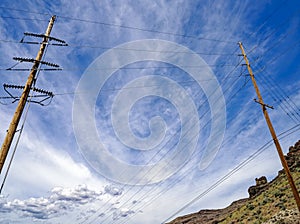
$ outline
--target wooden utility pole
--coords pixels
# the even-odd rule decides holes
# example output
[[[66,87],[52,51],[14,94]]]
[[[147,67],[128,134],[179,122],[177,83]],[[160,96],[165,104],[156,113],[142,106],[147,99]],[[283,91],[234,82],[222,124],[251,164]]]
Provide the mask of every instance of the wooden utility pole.
[[[32,67],[26,83],[22,94],[19,101],[16,109],[5,138],[1,148],[0,155],[0,175],[4,164],[5,160],[7,156],[11,145],[18,126],[21,117],[28,98],[31,89],[35,81],[37,72],[44,53],[49,40],[49,38],[56,16],[52,16],[44,36],[38,53]]]
[[[300,199],[299,194],[290,171],[287,163],[284,156],[281,146],[279,142],[272,124],[268,114],[267,107],[271,107],[265,104],[264,105],[263,99],[261,95],[257,84],[249,62],[244,50],[243,46],[241,42],[238,42],[239,46],[242,52],[242,55],[246,63],[247,68],[249,73],[256,92],[258,99],[256,102],[260,104],[266,121],[270,132],[272,137],[281,161],[282,165],[284,169],[289,183],[293,193],[299,211],[300,213]]]

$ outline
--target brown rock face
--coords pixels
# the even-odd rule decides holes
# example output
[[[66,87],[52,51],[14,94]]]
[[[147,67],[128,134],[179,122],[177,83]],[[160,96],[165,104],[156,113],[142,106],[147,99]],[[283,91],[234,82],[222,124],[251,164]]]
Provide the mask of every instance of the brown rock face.
[[[289,151],[285,157],[286,160],[288,165],[292,171],[295,168],[300,166],[300,139],[295,145],[290,147],[289,150]]]
[[[264,188],[268,185],[267,178],[265,176],[261,176],[263,177],[257,178],[255,179],[256,183],[256,185],[254,186],[249,187],[248,189],[249,197],[251,198],[255,196],[256,196],[262,192]]]

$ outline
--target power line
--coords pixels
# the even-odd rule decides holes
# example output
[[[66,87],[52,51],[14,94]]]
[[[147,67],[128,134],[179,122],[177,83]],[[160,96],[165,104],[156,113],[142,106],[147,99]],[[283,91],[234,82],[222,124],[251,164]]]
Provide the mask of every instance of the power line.
[[[259,155],[265,150],[269,148],[272,144],[273,140],[270,140],[252,154],[245,160],[224,176],[217,181],[207,189],[203,192],[197,196],[188,203],[182,207],[162,222],[162,224],[165,223],[171,219],[176,216],[190,206],[213,190],[233,175],[240,170]],[[284,132],[283,132],[277,136],[283,136],[279,138],[280,140],[300,130],[300,124],[298,124]],[[289,133],[287,133],[291,131],[293,132]]]
[[[217,39],[210,38],[204,37],[199,37],[191,35],[188,35],[177,33],[168,32],[150,29],[136,27],[118,24],[103,22],[91,20],[82,19],[70,17],[62,16],[58,16],[58,17],[71,20],[83,22],[88,23],[103,25],[113,27],[125,28],[126,29],[135,30],[145,32],[155,33],[167,35],[175,36],[179,37],[188,38],[199,40],[203,40],[216,42],[235,43],[234,41],[229,41]]]
[[[276,85],[274,83],[270,83],[270,80],[267,80],[267,76],[257,76],[257,81],[260,81],[266,91],[270,94],[272,98],[284,112],[290,119],[296,123],[299,123],[300,121],[300,117],[298,112],[289,101],[286,100],[286,97],[279,88],[275,89],[272,88]]]
[[[292,13],[289,13],[289,17],[271,30],[267,32],[266,33],[264,38],[259,38],[262,40],[257,41],[258,43],[249,51],[248,51],[247,55],[249,55],[256,49],[264,43],[274,35],[282,26],[286,24],[294,17],[298,15],[299,11],[299,9],[295,9]],[[282,36],[280,38],[278,41],[266,50],[265,49],[264,54],[272,49],[276,46],[283,40],[287,38],[288,36],[289,35],[297,30],[298,29],[294,29],[294,30],[289,31]],[[258,33],[256,33],[256,36],[258,36]],[[255,32],[251,33],[254,34],[254,33]]]
[[[284,90],[281,87],[274,79],[271,74],[266,71],[265,70],[265,74],[257,76],[259,82],[259,80],[261,80],[263,85],[267,86],[266,91],[270,93],[271,96],[276,103],[278,103],[279,107],[283,109],[283,110],[289,117],[297,123],[300,121],[300,109]],[[258,66],[262,66],[260,62],[258,62]]]
[[[241,60],[238,65],[237,65],[235,69],[234,69],[228,74],[227,75],[227,76],[231,75],[231,74],[238,66],[241,62]],[[95,216],[95,218],[88,223],[91,223],[97,219],[99,217]],[[82,222],[80,223],[84,223],[87,222],[89,218],[86,219]],[[229,79],[224,78],[223,80],[227,81]],[[241,76],[237,76],[235,77],[236,79],[240,77]],[[234,85],[230,85],[231,89],[233,86]],[[132,196],[133,198],[136,193]],[[149,163],[151,161],[150,159]],[[108,200],[107,204],[109,202]],[[108,218],[107,216],[106,220]],[[206,114],[208,111],[205,113]],[[103,205],[102,207],[104,207]],[[102,210],[101,212],[103,212]]]
[[[169,142],[172,138],[171,138],[163,145],[165,146],[160,147],[160,149],[156,152],[154,156],[151,157],[147,163],[148,164],[158,155]],[[138,191],[134,193],[131,197],[132,198],[145,187],[143,185]],[[98,218],[96,215],[95,218],[90,221],[89,223],[91,223],[97,220]],[[193,116],[195,116],[196,115],[192,115],[190,119],[186,122],[186,124],[190,121]],[[107,216],[102,222],[103,222],[109,218],[111,216]],[[133,184],[128,190],[127,188],[127,192],[129,192],[129,190],[133,188]],[[125,171],[124,170],[121,174],[121,175],[125,175]],[[87,219],[80,223],[84,223],[89,220]],[[142,178],[146,177],[147,173],[145,173],[145,175],[140,178]],[[121,198],[124,197],[125,193],[124,192]],[[110,202],[110,200],[106,202],[106,205],[109,201]],[[165,153],[164,157],[165,157],[167,153]],[[128,202],[128,200],[124,203],[124,204]],[[173,137],[175,136],[177,132],[176,132]],[[169,152],[171,148],[167,151]],[[189,143],[186,144],[186,145],[187,146]],[[124,183],[123,188],[125,185]],[[106,208],[105,213],[107,210]],[[139,182],[135,183],[138,184],[138,183]],[[104,204],[103,208],[105,206]],[[99,210],[100,209],[96,210],[99,211]],[[197,94],[198,95],[199,91]],[[149,171],[150,172],[152,169]],[[162,170],[161,168],[160,171]],[[90,218],[92,215],[89,217]],[[183,125],[185,125],[184,123]],[[133,180],[132,178],[131,180]],[[120,201],[120,198],[119,199]]]
[[[129,201],[134,198],[136,194],[141,191],[144,187],[141,187],[138,191],[138,192],[134,193],[124,204],[123,202],[123,206]],[[236,67],[229,73],[225,76],[228,76],[233,72],[234,72],[236,68],[240,65],[241,61],[240,61]],[[207,109],[205,113],[204,113],[200,119],[204,117],[209,111],[209,109]],[[231,88],[233,88],[234,84],[233,85],[229,85],[229,88],[225,90],[226,93],[230,87]],[[91,223],[97,219],[99,217],[95,217],[90,223]],[[102,220],[102,222],[106,220],[110,217],[111,216],[107,216],[105,219],[105,220]],[[187,142],[186,146],[184,147],[187,147],[190,142]],[[151,190],[150,188],[150,191],[144,194],[144,195],[149,194],[149,193]],[[196,136],[197,135],[193,136],[192,137],[191,139],[195,138]],[[207,126],[209,123],[209,121],[208,121],[205,126]],[[227,81],[226,77],[223,80]],[[153,191],[154,188],[152,188]],[[213,101],[212,104],[214,103]],[[239,78],[238,76],[237,78]],[[193,114],[192,116],[194,116]],[[206,100],[207,102],[207,99]],[[146,174],[145,175],[146,177]]]
[[[293,45],[292,45],[282,52],[276,57],[266,62],[267,65],[269,65],[273,63],[281,57],[290,51],[295,49],[295,47],[298,47],[300,43],[300,41],[295,42]]]
[[[44,13],[43,13],[35,11],[30,11],[22,9],[18,9],[10,7],[2,6],[0,6],[1,9],[12,11],[16,11],[23,12],[31,14],[37,14],[41,15],[50,16],[54,14]]]
[[[48,21],[50,20],[44,19],[30,18],[13,17],[11,16],[0,16],[0,18],[7,19],[19,20],[30,21]]]
[[[265,50],[264,51],[263,53],[265,54],[273,49],[277,46],[290,35],[295,32],[296,32],[296,29],[294,29],[290,31],[281,36],[278,40]],[[248,55],[253,54],[251,53],[265,42],[271,37],[271,35],[267,35],[269,36],[262,41],[256,45],[249,51],[247,55],[250,56]]]
[[[155,33],[166,35],[175,36],[184,38],[188,38],[192,39],[209,41],[218,42],[232,43],[236,43],[236,41],[232,41],[216,39],[212,38],[205,37],[201,37],[190,35],[183,34],[170,32],[163,31],[150,29],[125,25],[118,24],[91,20],[84,19],[71,17],[56,14],[57,17],[69,20],[78,21],[86,23],[101,25],[112,27],[124,28],[125,29],[140,31],[144,32]],[[35,14],[46,15],[50,15],[47,13],[42,13],[34,12],[26,10],[11,8],[0,6],[0,8],[8,10],[17,11]]]
[[[190,167],[181,174],[181,178],[177,179],[174,179],[174,181],[171,181],[165,188],[165,189],[158,193],[153,196],[155,197],[149,198],[146,197],[152,192],[148,192],[135,200],[137,201],[142,201],[147,198],[147,202],[141,206],[135,209],[139,211],[153,203],[155,200],[164,194],[172,189],[171,187],[183,181],[185,177],[189,175],[193,170],[196,167]],[[224,140],[224,144],[222,144],[223,147],[233,139],[236,138],[236,135],[233,135],[229,140],[229,138]],[[126,207],[127,209],[132,210],[138,204],[135,204],[130,207]],[[244,127],[242,128],[235,133],[238,134],[246,127]],[[192,155],[193,157],[198,156],[198,153]],[[138,214],[135,214],[132,216],[136,215]],[[152,191],[153,193],[155,192],[153,191]]]
[[[283,0],[269,15],[265,18],[263,22],[256,30],[257,31],[253,31],[249,36],[249,38],[254,34],[256,34],[257,35],[259,30],[263,28],[270,18],[271,18],[280,10],[278,9],[282,9],[282,6],[287,4],[284,4],[288,1],[287,0]]]
[[[190,68],[199,68],[204,67],[202,68],[213,67],[233,67],[237,65],[229,64],[212,64],[210,65],[204,65],[186,66],[182,66],[178,67],[174,66],[150,66],[136,67],[138,66],[132,67],[120,67],[122,68],[116,67],[106,67],[102,68],[90,69],[90,71],[94,71],[113,70],[117,70],[115,69],[122,70],[137,70],[156,69],[171,69]],[[32,69],[28,68],[21,68],[19,69],[14,67],[20,63],[18,63],[9,68],[0,68],[0,70],[5,71],[29,71]],[[72,68],[64,68],[63,70],[65,71],[82,71],[82,69]],[[38,70],[48,71],[57,70],[61,70],[63,69],[59,69],[56,68],[52,69],[40,69]]]
[[[298,106],[295,103],[284,91],[278,84],[271,79],[267,77],[266,76],[266,81],[268,86],[270,87],[270,85],[277,86],[276,92],[274,89],[275,96],[277,93],[277,96],[279,100],[279,102],[284,104],[285,103],[287,104],[286,108],[298,121],[299,123],[300,116],[299,112],[300,110]]]
[[[136,210],[141,210],[145,207],[153,203],[153,201],[161,195],[170,190],[172,188],[169,188],[170,185],[174,185],[180,182],[182,180],[180,179],[178,180],[176,180],[172,182],[172,183],[167,186],[167,188],[158,194],[154,195],[156,196],[150,200],[147,201],[146,204],[143,205]],[[190,174],[193,168],[192,166],[191,168],[190,168],[183,173],[182,175],[185,176]],[[226,144],[225,142],[223,145],[224,146],[232,140],[226,139],[228,140]],[[236,132],[239,133],[246,127],[244,127],[238,131]],[[232,139],[236,137],[236,135],[234,135],[230,138]],[[286,131],[282,133],[280,134],[282,135],[284,133],[288,132]],[[145,198],[141,198],[138,200],[142,200]],[[249,156],[251,157],[250,158],[254,155],[253,154]],[[136,215],[135,213],[133,216]],[[297,125],[300,126],[300,124]],[[133,208],[128,208],[131,209]],[[300,130],[300,127],[299,128]]]
[[[267,66],[274,63],[277,60],[281,57],[288,53],[288,52],[296,49],[300,44],[300,40],[295,42],[283,51],[281,52],[276,56],[272,58],[265,62],[266,66],[261,66],[256,72],[256,74],[260,73],[266,70]]]
[[[175,185],[184,179],[183,178],[179,179],[176,179],[167,185],[166,190],[164,190],[158,194],[155,195],[154,198],[150,199],[146,204],[150,204],[157,198],[163,194],[171,189],[170,186]],[[243,89],[244,89],[249,80],[246,83],[231,96],[229,101],[227,103],[232,101],[235,96]],[[184,177],[190,173],[194,167],[191,167],[185,171],[182,175]],[[141,197],[136,200],[141,201],[151,192],[147,192],[147,194],[145,194]],[[222,145],[223,146],[225,145],[225,141],[229,142],[230,141],[232,140],[228,139],[224,139],[224,141]],[[142,210],[141,209],[146,206],[145,205],[143,206],[138,208],[138,210]],[[194,157],[198,155],[200,153],[197,153],[193,155],[191,156]],[[242,129],[237,132],[237,134],[241,132],[245,127],[242,128]],[[131,205],[133,206],[128,208],[131,209],[136,206],[134,205]],[[231,139],[235,138],[236,135],[234,135]],[[207,122],[205,126],[209,123]],[[232,85],[232,87],[234,86],[236,85]],[[233,117],[232,120],[234,119]]]
[[[73,48],[83,48],[102,49],[106,50],[115,49],[127,51],[147,52],[167,53],[187,54],[195,54],[211,56],[230,56],[234,55],[230,53],[220,53],[222,52],[217,53],[197,52],[198,51],[193,52],[187,51],[182,51],[162,50],[157,50],[139,49],[129,48],[125,48],[114,46],[108,47],[110,46],[92,45],[77,45],[70,43],[72,44],[68,44],[68,47]],[[0,39],[0,42],[11,43],[24,44],[24,43],[19,41],[11,40]],[[37,42],[32,42],[29,44],[34,44],[38,45],[41,43]],[[58,44],[53,44],[49,43],[49,45],[56,45]]]
[[[206,114],[210,111],[209,110],[208,108],[205,113],[204,111],[204,113],[200,119],[202,119],[205,115]],[[226,89],[225,92],[226,92],[231,88],[233,88],[234,84],[233,84],[229,86],[230,87]],[[236,68],[234,69],[228,74],[227,75],[227,76],[231,74]],[[209,120],[205,125],[204,128],[209,124]],[[144,194],[145,195],[141,197],[144,197],[147,193],[148,195],[151,190],[150,191]],[[229,79],[226,79],[226,76],[223,80],[227,81]],[[192,135],[192,140],[195,136],[197,135],[193,136]],[[240,61],[237,66],[242,62]],[[128,201],[123,204],[125,204],[130,200],[126,200]],[[152,190],[154,189],[153,187]],[[188,142],[187,144],[189,144]],[[195,156],[194,154],[193,156]]]
[[[21,128],[17,131],[19,131],[19,134],[14,147],[11,157],[9,161],[8,166],[5,173],[0,189],[0,196],[2,191],[8,175],[10,169],[15,155],[17,149],[22,135],[23,131],[28,115],[31,104],[31,102],[34,102],[33,99],[35,96],[33,91],[29,97],[29,98],[26,111],[25,112],[23,121],[21,125]],[[36,75],[35,80],[32,85],[32,89],[35,89],[36,83],[36,82],[38,79],[40,72],[38,70]],[[47,52],[48,45],[47,47],[46,45],[44,54],[42,56],[42,60],[44,59]],[[39,66],[42,67],[42,64]],[[0,103],[2,104],[1,101]],[[1,96],[0,98],[1,100]]]

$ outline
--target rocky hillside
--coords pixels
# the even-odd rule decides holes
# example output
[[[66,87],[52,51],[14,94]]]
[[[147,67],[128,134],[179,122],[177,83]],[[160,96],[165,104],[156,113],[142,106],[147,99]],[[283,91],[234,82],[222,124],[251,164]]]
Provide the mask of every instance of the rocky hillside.
[[[300,216],[286,177],[284,171],[282,170],[278,172],[278,176],[268,183],[266,177],[256,178],[256,185],[248,188],[249,198],[242,199],[234,202],[226,208],[213,210],[202,210],[196,213],[177,218],[168,224],[199,224],[203,223],[208,224],[215,224],[220,223],[224,224],[233,223],[262,223],[269,224],[273,223],[284,224],[300,224]],[[291,171],[298,190],[300,190],[300,139],[295,145],[290,147],[286,159]]]

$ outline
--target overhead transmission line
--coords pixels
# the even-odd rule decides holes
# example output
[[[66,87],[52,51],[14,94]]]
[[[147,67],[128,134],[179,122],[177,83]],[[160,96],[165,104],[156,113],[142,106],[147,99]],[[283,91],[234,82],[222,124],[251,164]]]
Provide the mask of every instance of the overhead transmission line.
[[[24,116],[23,121],[19,130],[18,131],[19,133],[16,142],[14,146],[13,151],[11,156],[6,170],[1,184],[0,191],[0,196],[1,194],[3,189],[10,169],[16,152],[22,135],[25,124],[26,123],[30,107],[32,102],[34,102],[33,100],[34,96],[35,98],[34,91],[32,91],[29,97],[26,110]],[[38,71],[36,75],[35,81],[32,86],[32,89],[35,89],[36,83],[36,82],[38,79],[40,71]],[[48,46],[46,46],[45,49],[45,51],[42,58],[42,62],[45,57],[47,52]],[[42,64],[39,66],[42,67]],[[1,96],[0,98],[1,100]]]
[[[166,35],[174,36],[199,40],[203,40],[216,42],[235,43],[236,43],[236,41],[232,41],[216,39],[212,38],[204,37],[200,37],[192,35],[183,34],[179,33],[168,32],[164,31],[151,29],[126,25],[111,23],[93,20],[84,19],[71,17],[67,16],[59,15],[59,13],[56,13],[57,18],[61,18],[69,20],[77,21],[87,23],[101,25],[112,27],[117,27],[126,29],[139,31],[143,32],[156,33]],[[13,11],[17,11],[34,14],[45,15],[49,15],[48,13],[44,13],[36,12],[20,9],[12,8],[8,7],[0,6],[0,8],[7,10]]]
[[[252,154],[245,160],[224,176],[217,181],[207,189],[203,192],[198,195],[193,199],[174,213],[167,218],[161,223],[163,224],[170,220],[178,215],[187,208],[199,200],[213,190],[224,182],[254,159],[259,155],[265,150],[269,148],[272,144],[273,140],[271,139],[261,147]],[[300,124],[298,124],[278,135],[279,136],[279,140],[283,139],[296,132],[300,130]]]
[[[152,31],[142,29],[142,31],[154,32],[151,30]],[[83,21],[86,22],[90,22],[95,23],[95,21]],[[120,26],[124,28],[128,28],[130,27],[126,27]],[[171,33],[167,33],[163,32],[165,34],[169,34]],[[101,23],[103,26],[104,24]],[[107,24],[105,24],[105,25],[109,25]],[[140,30],[139,28],[138,30]],[[159,33],[161,33],[160,31]],[[110,25],[111,25],[111,24],[110,23]],[[131,28],[132,28],[132,27],[131,26]]]
[[[204,114],[202,117],[203,119],[203,116],[210,110],[206,110],[208,111],[204,112]],[[209,122],[208,122],[204,125],[207,126]],[[226,81],[227,80],[225,76],[224,80]],[[234,85],[229,86],[232,88],[233,86]],[[150,193],[148,192],[146,193],[144,194],[146,194]],[[125,203],[123,204],[126,204],[129,200]],[[235,70],[231,71],[232,72]],[[228,75],[229,75],[229,74],[228,73]],[[225,91],[226,93],[226,90]]]
[[[227,75],[229,75],[237,68],[240,63],[239,61],[239,63],[236,67],[236,68],[231,71],[232,72]],[[144,187],[141,187],[138,192],[140,192],[143,188]],[[226,79],[226,76],[223,80],[227,81],[229,79]],[[134,198],[135,194],[137,194],[137,191],[136,193],[130,198]],[[204,114],[203,116],[209,111],[208,109]],[[91,221],[95,221],[98,217],[96,217],[96,218]],[[230,85],[231,89],[233,86],[234,85]],[[108,216],[104,219],[107,220],[107,218],[110,216]],[[128,199],[127,202],[124,203],[124,205],[129,201]],[[206,125],[209,123],[208,121]],[[193,138],[195,137],[194,135]],[[193,114],[192,116],[194,116]],[[188,142],[187,144],[189,144]]]
[[[78,45],[74,44],[70,43],[72,44],[68,44],[68,47],[73,48],[90,48],[97,49],[97,48],[106,50],[115,49],[127,51],[147,52],[167,53],[186,54],[196,54],[210,56],[230,56],[234,54],[228,53],[223,53],[219,52],[215,53],[210,53],[194,51],[194,52],[186,51],[182,51],[162,50],[154,50],[144,49],[124,48],[116,46],[110,46],[112,47],[107,46],[97,45]],[[0,39],[0,42],[12,43],[16,43],[18,44],[23,43],[23,42],[12,40],[10,40]],[[29,44],[34,44],[38,45],[41,43],[37,42],[32,42]],[[55,44],[49,43],[49,45],[53,45]]]
[[[270,81],[267,76],[257,76],[257,81],[261,83],[267,93],[269,93],[272,99],[284,112],[293,122],[298,123],[300,122],[299,108],[297,108],[296,104],[279,88],[274,89],[275,84]]]
[[[52,16],[54,14],[46,13],[42,13],[39,11],[31,11],[23,9],[19,9],[5,6],[0,6],[0,8],[6,10],[11,11],[15,11],[22,12],[30,14],[35,14],[48,16]]]
[[[287,18],[278,25],[273,28],[265,33],[263,37],[256,41],[257,42],[255,46],[250,50],[249,50],[247,54],[248,56],[253,53],[253,51],[261,46],[268,40],[278,32],[280,28],[287,24],[290,20],[299,14],[299,8],[297,8],[291,13],[289,13],[289,17]],[[268,48],[264,53],[272,49],[276,46],[283,40],[287,38],[290,34],[296,31],[296,29],[294,29],[287,32],[282,36],[279,39],[279,41],[276,37],[276,42],[275,44],[271,43],[271,47]],[[258,38],[258,36],[259,32],[253,32],[251,36],[255,33]]]
[[[159,193],[154,196],[154,198],[148,200],[147,204],[151,204],[155,199],[159,197],[163,194],[171,189],[170,187],[175,185],[182,181],[185,176],[186,178],[186,175],[190,174],[194,167],[190,167],[181,174],[182,178],[176,179],[173,180],[175,181],[171,181],[166,188]],[[242,86],[230,97],[229,96],[229,100],[227,103],[227,104],[232,101],[241,90],[245,88],[246,85],[250,79],[248,79],[248,81]],[[135,200],[140,201],[141,201],[145,199],[150,192],[146,192],[146,193],[137,199]],[[224,141],[221,147],[223,147],[228,143],[225,143],[225,141],[229,143],[230,139],[224,139]],[[196,152],[191,156],[193,157],[197,157],[199,153],[200,152]],[[126,209],[131,209],[138,205],[134,204],[136,205],[130,205],[132,206]],[[141,209],[146,206],[144,204],[143,206],[138,208],[138,210],[142,210]],[[237,132],[237,134],[241,132],[245,127],[242,128],[242,129]],[[236,85],[234,84],[230,87],[232,88]],[[235,135],[231,137],[231,139],[235,138]],[[208,122],[204,125],[207,126],[209,122]],[[162,183],[159,183],[159,185],[162,185]],[[208,111],[204,112],[207,113]],[[227,92],[226,89],[225,92]],[[127,203],[129,201],[128,199]],[[232,120],[234,119],[233,117]]]
[[[174,66],[142,66],[136,67],[138,66],[126,67],[120,67],[122,68],[116,67],[106,67],[102,68],[90,69],[90,71],[102,71],[115,69],[122,70],[137,70],[156,69],[171,69],[190,68],[199,68],[204,67],[202,68],[211,67],[217,67],[215,68],[224,67],[233,67],[236,65],[230,64],[213,64],[209,65],[205,65],[199,66],[201,65],[189,66],[182,66],[178,67]],[[21,63],[18,63],[8,68],[0,68],[0,71],[29,71],[32,69],[28,68],[15,68],[16,66],[20,64]],[[74,68],[64,68],[63,70],[66,71],[82,71],[82,69]],[[40,69],[38,70],[47,71],[57,70],[61,70],[63,69],[52,68],[54,69]]]
[[[269,93],[273,101],[277,103],[280,108],[296,123],[300,123],[300,109],[296,104],[289,96],[280,86],[278,83],[273,80],[272,75],[271,75],[266,71],[265,73],[260,75],[256,76],[257,80],[258,81],[262,84],[266,92]]]
[[[300,111],[300,109],[284,90],[282,88],[274,79],[272,74],[270,74],[270,72],[266,70],[265,66],[262,65],[261,60],[252,66],[258,70],[258,78],[261,79],[265,80],[265,83],[271,83],[267,86],[269,87],[273,87],[273,88],[269,88],[266,90],[272,91],[275,87],[277,88],[276,91],[273,91],[274,95],[278,95],[284,99],[287,98],[292,102],[294,109],[295,107],[297,111]],[[263,70],[265,72],[262,74]]]
[[[160,153],[169,142],[177,133],[177,131],[174,135],[174,136],[171,136],[167,142],[161,147],[160,148],[155,154],[155,155],[151,157],[147,163],[148,164]],[[90,214],[92,215],[88,218],[87,218],[82,222],[80,223],[84,223],[87,222],[90,217],[94,215],[95,214]],[[88,223],[91,223],[97,219],[99,218],[97,216]],[[135,186],[133,185],[128,188],[130,189],[127,189],[127,192]],[[196,115],[191,115],[189,120],[185,123],[187,123],[193,118],[191,117]],[[125,175],[126,174],[124,170],[123,170],[121,174],[121,175]],[[105,219],[105,220],[102,220],[102,222],[106,220],[110,217],[111,216],[107,216]],[[104,206],[101,207],[103,207],[111,201],[109,199]],[[123,192],[123,195],[120,197],[123,198],[126,193]],[[140,191],[145,187],[141,187],[138,191],[138,192]],[[126,186],[124,183],[122,186],[122,188]],[[166,152],[163,157],[164,157],[168,154]],[[108,207],[105,211],[105,212],[110,209]],[[199,90],[196,95],[197,96],[200,92]],[[147,174],[147,173],[142,177],[143,179]],[[170,146],[168,152],[169,152],[171,148]],[[98,212],[101,208],[100,208],[96,211]],[[134,196],[137,192],[133,195]],[[135,183],[138,184],[138,183],[139,182]],[[189,144],[188,142],[187,145]],[[183,125],[185,125],[184,123]],[[120,201],[120,198],[119,199]]]
[[[296,47],[299,47],[300,43],[300,40],[294,43],[282,52],[277,56],[270,60],[265,63],[268,65],[272,64],[281,57],[285,55],[287,53],[292,50],[295,50]]]
[[[282,9],[283,4],[285,7],[286,5],[287,0],[283,0],[272,12],[268,15],[267,16],[263,21],[259,27],[254,31],[249,34],[248,36],[249,38],[253,37],[251,36],[255,34],[257,35],[262,28],[266,25],[269,20],[270,19],[279,12],[279,9]]]
[[[264,50],[263,54],[265,54],[269,52],[279,45],[282,41],[288,38],[289,36],[297,31],[297,29],[293,29],[289,31],[288,31],[284,34],[278,39],[277,37],[275,42],[274,40],[270,45],[272,45],[265,50]],[[278,27],[275,31],[268,35],[259,43],[252,48],[248,53],[248,55],[252,54],[255,49],[256,49],[264,43],[274,35],[278,30]],[[285,22],[287,23],[290,19],[294,17],[294,15],[293,13]],[[299,14],[299,9],[297,11]]]
[[[12,16],[0,16],[0,18],[7,19],[19,20],[30,21],[49,21],[46,19],[31,18],[14,17]]]
[[[267,87],[266,90],[283,111],[296,123],[299,122],[299,118],[298,114],[299,110],[295,104],[275,81],[271,82],[274,83],[270,86],[269,82],[272,77],[266,70],[267,66],[268,65],[273,63],[281,57],[287,53],[295,47],[299,46],[299,40],[292,45],[285,50],[286,51],[281,52],[276,56],[272,58],[267,62],[265,66],[262,66],[261,61],[257,61],[262,57],[260,56],[256,59],[253,67],[257,67],[256,74],[262,74],[257,76],[258,80],[262,82],[263,85]],[[275,34],[279,27],[281,27],[285,24],[295,16],[296,12],[299,12],[299,9],[296,9],[286,20],[281,23],[269,34],[267,34],[265,38],[248,53],[248,56],[255,49],[265,41]],[[274,43],[263,52],[264,55],[272,50],[276,47],[285,39],[291,34],[297,30],[293,29],[283,35]],[[273,86],[277,86],[276,92],[273,87]],[[264,74],[260,73],[264,72]],[[257,64],[257,66],[254,65]]]
[[[229,102],[228,100],[227,104],[233,100],[236,95],[244,88],[250,79],[248,77],[248,81],[247,79],[243,86],[239,89],[233,94],[231,95],[233,96],[229,97]],[[188,172],[184,172],[187,174],[190,173],[190,169],[188,170],[186,171]],[[234,86],[236,85],[234,83],[231,87],[230,85],[230,88],[234,88],[232,87]],[[227,92],[229,90],[227,89],[223,92]],[[144,195],[149,194],[149,192],[148,192]],[[157,197],[161,194],[157,195],[155,196]],[[138,200],[142,200],[140,197]],[[180,180],[178,181],[177,179],[176,182],[179,182]],[[197,155],[193,155],[193,157],[195,156]],[[177,183],[173,183],[171,184],[175,184]],[[207,110],[206,113],[208,112]],[[206,124],[205,127],[207,124],[206,122]],[[232,119],[234,119],[233,117]],[[164,193],[163,191],[162,193]]]
[[[148,206],[154,202],[154,200],[161,196],[163,194],[164,194],[172,188],[169,187],[178,183],[184,179],[180,179],[176,180],[176,179],[170,183],[165,189],[158,194],[155,195],[152,199],[148,200],[147,201],[147,202],[140,207],[139,207],[135,210],[142,210],[143,208]],[[184,176],[189,175],[194,167],[191,167],[185,171],[182,175]],[[224,146],[231,141],[228,139],[227,138],[227,143],[224,142],[223,146]],[[140,198],[139,197],[138,201],[141,201],[146,198],[144,197]],[[130,210],[137,205],[135,204],[136,205],[132,205],[132,207],[126,208]],[[245,126],[238,131],[237,130],[237,134],[245,128]],[[236,138],[235,137],[235,135],[233,135],[230,139]],[[294,127],[296,127],[300,126],[300,124],[299,124]],[[249,156],[252,157],[253,155],[253,154]],[[138,214],[134,214],[133,216],[137,215]],[[297,129],[300,130],[300,127]],[[129,216],[128,218],[130,218]],[[123,221],[122,223],[124,223]]]
[[[80,223],[85,223],[86,222],[90,219],[88,218],[87,218],[82,222]],[[231,73],[226,76],[232,75],[231,74],[237,67],[236,65],[236,68],[231,71]],[[96,220],[98,217],[94,217],[96,218],[94,219],[93,220],[88,223],[90,223]],[[227,81],[229,79],[225,78],[223,80]],[[237,75],[236,79],[240,78],[238,76]],[[230,85],[231,89],[233,86],[234,85]],[[241,61],[237,64],[239,65],[241,62]],[[105,203],[107,204],[110,200]],[[207,110],[205,114],[208,112]],[[100,209],[96,211],[98,211],[101,209],[99,208]],[[95,215],[98,213],[93,214]],[[149,163],[151,161],[150,159]],[[91,217],[93,215],[92,213]],[[188,80],[187,82],[189,82]],[[102,210],[101,212],[103,212]],[[103,209],[103,206],[102,207]]]
[[[176,185],[184,180],[184,178],[188,176],[196,167],[192,166],[191,167],[187,169],[180,175],[182,177],[173,180],[160,192],[155,194],[154,197],[150,198],[147,196],[154,192],[155,189],[153,188],[151,192],[147,192],[142,195],[141,197],[137,198],[134,199],[137,201],[142,201],[147,198],[147,202],[139,207],[138,208],[134,208],[139,204],[133,204],[125,209],[133,210],[134,209],[139,211],[146,207],[150,205],[158,198],[166,193],[172,189],[171,187]],[[237,131],[236,130],[236,134],[227,139],[224,139],[224,142],[221,147],[223,147],[228,144],[231,140],[235,139],[237,134],[238,134],[243,130],[246,128],[244,127]],[[191,156],[193,157],[197,157],[199,153],[195,153]],[[158,187],[164,184],[160,183],[158,186]],[[134,214],[133,216],[136,215],[138,214]],[[124,223],[124,221],[121,222]],[[232,120],[234,119],[233,117]],[[128,219],[130,218],[129,216]]]
[[[283,51],[279,52],[280,53],[276,56],[272,58],[265,62],[264,61],[265,66],[260,66],[260,67],[256,72],[256,74],[263,73],[261,72],[265,71],[268,66],[268,65],[272,64],[276,61],[281,57],[288,53],[288,52],[297,49],[295,48],[300,46],[300,40],[295,42]],[[259,63],[260,65],[262,64],[260,63]],[[259,58],[261,58],[260,56]]]
[[[286,5],[287,0],[283,0],[278,5],[263,21],[259,27],[248,35],[248,39],[252,37],[255,33],[256,38],[261,32],[260,30],[266,25],[268,21],[280,11],[279,9],[282,9],[284,5],[285,8],[287,4]],[[248,50],[248,55],[256,48],[262,44],[265,41],[270,38],[271,35],[269,34],[267,34],[263,41],[259,40],[256,39],[256,41],[258,42],[249,52]],[[277,28],[282,25],[278,25],[280,26],[275,27],[276,30]],[[291,16],[289,17],[290,19],[291,17]],[[271,32],[266,32],[269,33]],[[292,16],[293,14],[294,14],[293,12]]]
[[[88,23],[103,25],[113,27],[125,28],[126,29],[141,31],[146,32],[155,33],[167,35],[175,36],[179,37],[188,38],[199,40],[204,40],[216,42],[235,43],[234,41],[223,40],[205,37],[200,37],[192,35],[189,35],[177,33],[163,31],[137,27],[111,23],[103,22],[92,20],[83,19],[70,17],[64,16],[58,16],[61,18],[77,21]]]

